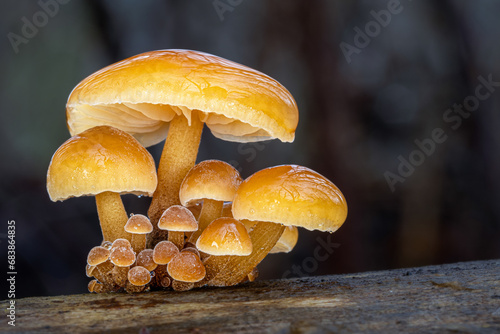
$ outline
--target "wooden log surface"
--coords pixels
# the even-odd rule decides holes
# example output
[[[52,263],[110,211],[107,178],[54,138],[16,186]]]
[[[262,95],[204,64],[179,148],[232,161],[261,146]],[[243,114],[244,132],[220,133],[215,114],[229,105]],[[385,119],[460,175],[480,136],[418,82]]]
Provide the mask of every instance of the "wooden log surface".
[[[102,332],[121,333],[337,333],[367,332],[488,333],[500,333],[500,260],[490,260],[406,269],[339,275],[253,282],[227,288],[203,288],[186,292],[156,292],[133,295],[123,294],[88,294],[50,297],[35,297],[16,300],[16,327],[9,326],[5,315],[0,327],[2,331],[25,333],[98,333]],[[0,302],[5,314],[9,303],[5,300]]]

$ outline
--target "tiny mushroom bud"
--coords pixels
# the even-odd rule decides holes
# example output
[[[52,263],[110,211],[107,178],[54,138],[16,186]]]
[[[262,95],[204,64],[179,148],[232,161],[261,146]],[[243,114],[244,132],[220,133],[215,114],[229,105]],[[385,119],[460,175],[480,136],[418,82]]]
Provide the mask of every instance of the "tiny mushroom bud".
[[[153,261],[159,265],[163,265],[168,264],[178,253],[179,255],[179,249],[172,242],[168,241],[160,241],[155,247],[153,253]]]
[[[124,228],[126,232],[132,234],[131,241],[132,247],[136,253],[138,253],[145,249],[146,243],[146,234],[153,232],[153,226],[150,221],[146,216],[140,214],[136,214],[131,216],[128,220]]]
[[[184,206],[189,206],[203,201],[202,207],[198,223],[199,223],[198,230],[191,235],[189,241],[195,242],[202,232],[212,221],[221,216],[224,201],[232,201],[237,189],[242,181],[238,171],[228,163],[217,160],[207,160],[199,163],[190,170],[182,182],[179,194],[180,201]]]
[[[133,251],[131,247],[125,247],[122,246],[118,247],[112,247],[110,257],[111,261],[115,266],[112,272],[115,283],[121,287],[125,287],[127,280],[127,274],[131,265],[133,265],[136,259],[135,253]]]
[[[191,252],[182,252],[172,259],[167,266],[167,270],[170,276],[175,280],[185,282],[190,282],[192,283],[200,281],[205,277],[206,271],[204,266],[202,262],[199,257],[195,254]]]
[[[198,224],[192,212],[185,207],[178,205],[173,205],[165,210],[162,215],[158,223],[158,228],[162,230],[168,230],[168,240],[175,244],[179,249],[182,249],[184,245],[184,232],[195,232],[198,228]]]
[[[92,293],[99,293],[104,291],[104,286],[96,280],[91,280],[88,285],[88,291]]]
[[[149,271],[151,272],[151,271],[155,270],[158,265],[154,262],[153,257],[153,250],[151,249],[146,249],[142,251],[137,255],[136,264],[137,266],[141,266],[145,268]]]
[[[101,246],[96,246],[89,251],[87,258],[87,265],[94,268],[87,272],[90,273],[102,283],[107,284],[112,284],[111,271],[113,268],[113,266],[109,260],[110,254],[109,250]]]
[[[128,279],[131,284],[138,286],[143,286],[147,284],[151,281],[151,275],[149,271],[145,268],[141,266],[136,266],[132,268],[131,268],[128,273]]]
[[[201,258],[200,253],[198,249],[194,247],[186,247],[182,249],[181,252],[191,252],[195,254],[199,257]]]
[[[149,271],[145,268],[141,266],[135,266],[128,271],[128,282],[126,283],[125,290],[129,293],[137,293],[145,290],[147,285],[151,280],[151,275]]]

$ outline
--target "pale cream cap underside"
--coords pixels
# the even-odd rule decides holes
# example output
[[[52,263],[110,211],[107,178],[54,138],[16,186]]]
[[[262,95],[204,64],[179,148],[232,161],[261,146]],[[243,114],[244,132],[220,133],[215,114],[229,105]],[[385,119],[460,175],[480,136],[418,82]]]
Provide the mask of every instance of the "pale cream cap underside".
[[[157,143],[166,138],[169,123],[175,115],[184,115],[190,123],[192,110],[202,110],[200,118],[205,122],[215,136],[224,140],[240,142],[250,142],[277,138],[285,142],[293,142],[298,120],[298,110],[292,95],[278,82],[265,74],[226,59],[200,52],[185,50],[162,50],[144,53],[124,60],[104,68],[86,78],[76,86],[70,95],[67,104],[67,123],[70,133],[74,135],[96,125],[108,125],[116,127],[131,134],[146,147]]]

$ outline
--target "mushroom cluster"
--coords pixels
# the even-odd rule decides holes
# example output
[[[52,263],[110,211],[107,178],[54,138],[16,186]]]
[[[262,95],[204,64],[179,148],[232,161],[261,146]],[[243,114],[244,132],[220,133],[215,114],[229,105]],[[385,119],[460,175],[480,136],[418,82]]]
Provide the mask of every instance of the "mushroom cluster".
[[[67,124],[72,137],[60,146],[53,156],[47,174],[47,190],[52,201],[61,201],[71,197],[95,196],[103,240],[101,244],[91,249],[88,255],[86,271],[88,277],[93,277],[88,286],[89,291],[98,293],[123,291],[134,293],[156,289],[169,289],[184,291],[203,286],[228,286],[257,279],[257,266],[269,253],[290,252],[298,241],[298,228],[334,232],[343,224],[347,215],[347,205],[343,194],[332,182],[309,168],[295,165],[285,165],[266,168],[243,180],[235,168],[223,161],[209,160],[195,164],[202,131],[205,124],[217,138],[230,141],[247,142],[275,139],[292,143],[298,122],[298,110],[293,97],[279,82],[258,71],[213,55],[190,50],[160,50],[137,55],[109,66],[91,75],[78,84],[71,93],[66,106]],[[153,197],[147,215],[127,213],[119,195],[128,193]],[[166,140],[157,169],[146,147]]]

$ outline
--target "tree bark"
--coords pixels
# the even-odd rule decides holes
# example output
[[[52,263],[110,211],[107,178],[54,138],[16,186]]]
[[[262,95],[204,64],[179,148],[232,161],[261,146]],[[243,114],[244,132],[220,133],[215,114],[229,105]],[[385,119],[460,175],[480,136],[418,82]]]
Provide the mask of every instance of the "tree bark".
[[[331,276],[311,277],[254,282],[226,288],[204,288],[183,292],[170,291],[134,294],[89,294],[49,297],[35,297],[16,300],[16,327],[7,326],[8,318],[4,317],[0,325],[1,331],[48,333],[108,332],[115,333],[265,333],[269,332],[292,333],[369,332],[477,332],[491,333],[500,331],[500,260],[490,260],[406,269]],[[9,301],[3,300],[0,304],[5,314]]]

